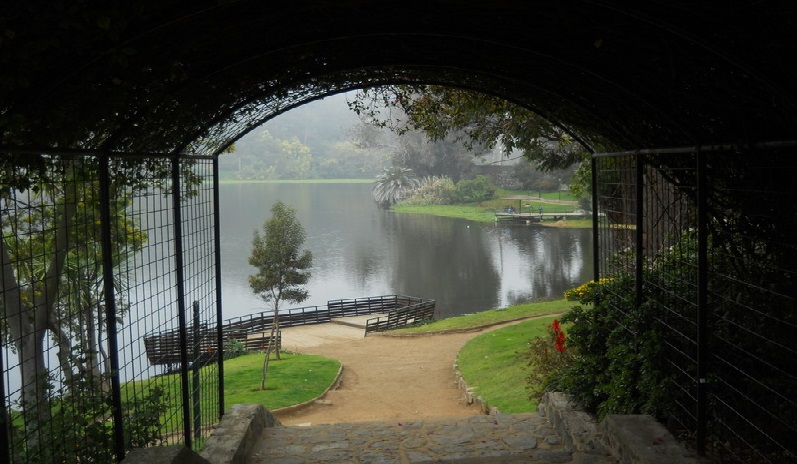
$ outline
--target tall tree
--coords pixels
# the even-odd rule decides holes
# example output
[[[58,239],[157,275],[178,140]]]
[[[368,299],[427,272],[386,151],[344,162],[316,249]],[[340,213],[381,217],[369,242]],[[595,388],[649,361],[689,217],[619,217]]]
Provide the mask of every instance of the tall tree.
[[[403,134],[413,130],[421,130],[431,139],[436,141],[450,137],[465,144],[469,149],[499,147],[507,155],[519,151],[528,160],[537,164],[541,170],[563,169],[584,159],[586,152],[569,134],[549,121],[526,108],[497,97],[469,90],[439,86],[391,85],[360,90],[354,99],[347,103],[366,123],[388,128],[399,134]]]
[[[299,303],[307,299],[309,293],[304,286],[312,275],[309,271],[312,265],[312,254],[307,250],[300,250],[306,239],[306,234],[301,224],[297,219],[295,210],[278,200],[271,208],[272,217],[264,222],[262,236],[256,229],[254,233],[252,253],[248,262],[257,268],[257,273],[249,276],[250,287],[263,301],[272,303],[274,316],[271,333],[271,341],[268,345],[264,360],[260,389],[264,390],[271,350],[276,347],[276,359],[279,359],[279,346],[275,346],[279,330],[279,308],[282,301]]]
[[[11,345],[18,357],[22,382],[22,410],[30,445],[35,447],[41,437],[42,425],[51,419],[51,380],[58,377],[48,369],[44,351],[48,333],[57,349],[61,380],[70,388],[78,377],[88,381],[94,387],[104,388],[103,380],[110,371],[104,366],[102,336],[105,325],[100,230],[101,226],[98,198],[98,183],[91,174],[95,168],[89,161],[42,157],[23,167],[9,167],[0,173],[5,187],[0,191],[0,261],[2,268],[0,318],[4,345]],[[112,254],[121,262],[141,248],[147,237],[128,215],[131,200],[124,194],[144,188],[140,180],[150,167],[127,169],[121,164],[113,166],[120,176],[113,181],[111,197]],[[123,311],[127,306],[120,302],[119,309]]]

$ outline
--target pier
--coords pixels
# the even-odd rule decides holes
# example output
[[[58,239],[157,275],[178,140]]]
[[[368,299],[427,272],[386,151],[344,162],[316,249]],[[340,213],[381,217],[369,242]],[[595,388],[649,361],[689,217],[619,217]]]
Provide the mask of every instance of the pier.
[[[331,322],[333,318],[342,318],[356,316],[378,315],[367,320],[364,327],[364,336],[371,332],[378,332],[434,320],[435,300],[399,295],[384,295],[380,296],[352,299],[344,299],[328,301],[326,307],[312,306],[280,310],[279,321],[280,328]],[[273,340],[270,334],[274,321],[274,311],[264,311],[246,316],[227,319],[221,327],[221,338],[226,341],[236,340],[250,350],[264,350],[271,345],[280,346],[282,333],[277,333]],[[181,363],[183,346],[179,329],[165,332],[148,334],[143,339],[147,356],[151,365],[163,365],[175,367]],[[218,342],[219,338],[217,328],[204,325],[189,328],[186,335],[186,349],[190,348],[189,360],[191,364],[204,365],[217,357],[219,350]]]
[[[580,212],[558,213],[535,213],[531,212],[525,213],[516,213],[500,212],[495,214],[495,222],[500,222],[505,221],[521,223],[531,223],[540,222],[544,220],[559,220],[569,218],[576,218],[581,219],[589,216],[589,213]]]

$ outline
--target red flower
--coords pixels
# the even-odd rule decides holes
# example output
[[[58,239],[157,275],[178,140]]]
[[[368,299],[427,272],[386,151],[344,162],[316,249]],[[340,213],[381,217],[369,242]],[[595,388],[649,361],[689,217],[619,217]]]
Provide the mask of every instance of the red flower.
[[[554,347],[556,351],[562,352],[566,352],[565,342],[566,336],[559,323],[558,319],[555,319],[552,324],[552,329],[554,332],[555,338]]]
[[[565,352],[566,351],[565,342],[565,335],[563,332],[557,336],[554,347],[557,351],[561,352]]]

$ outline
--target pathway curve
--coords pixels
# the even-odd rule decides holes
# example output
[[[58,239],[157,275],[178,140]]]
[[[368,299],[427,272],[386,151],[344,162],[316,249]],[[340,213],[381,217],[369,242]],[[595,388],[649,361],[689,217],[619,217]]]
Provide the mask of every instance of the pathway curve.
[[[285,425],[331,423],[399,419],[416,419],[432,417],[458,417],[480,414],[478,406],[466,404],[463,393],[457,387],[453,371],[453,364],[460,349],[468,340],[483,332],[479,331],[408,338],[376,335],[363,336],[363,329],[356,326],[331,323],[314,326],[294,327],[283,329],[283,348],[303,353],[323,355],[341,361],[344,367],[341,382],[337,389],[329,391],[325,397],[311,406],[294,412],[275,412],[276,417]],[[346,324],[357,324],[353,318],[346,318]]]
[[[510,323],[471,332],[411,337],[371,336],[364,338],[362,328],[331,324],[283,329],[283,345],[285,349],[326,356],[340,360],[344,366],[341,384],[312,405],[295,411],[274,412],[283,426],[265,428],[253,448],[247,464],[378,463],[407,464],[425,462],[488,463],[552,463],[611,464],[617,462],[601,451],[593,452],[571,451],[547,420],[536,413],[486,416],[474,405],[467,405],[454,380],[453,364],[460,349],[470,338]]]

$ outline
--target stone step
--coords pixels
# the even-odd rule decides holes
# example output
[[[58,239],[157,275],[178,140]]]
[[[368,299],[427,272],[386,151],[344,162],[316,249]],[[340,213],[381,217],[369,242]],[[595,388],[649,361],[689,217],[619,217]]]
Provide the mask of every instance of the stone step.
[[[525,414],[507,414],[401,421],[356,422],[308,426],[280,426],[265,428],[251,451],[247,464],[357,463],[409,463],[432,462],[455,463],[517,463],[524,462],[547,463],[610,463],[615,462],[603,454],[568,450],[564,442],[547,420],[535,413]]]

